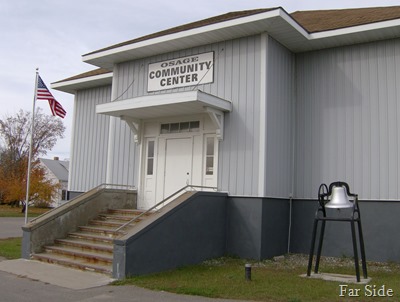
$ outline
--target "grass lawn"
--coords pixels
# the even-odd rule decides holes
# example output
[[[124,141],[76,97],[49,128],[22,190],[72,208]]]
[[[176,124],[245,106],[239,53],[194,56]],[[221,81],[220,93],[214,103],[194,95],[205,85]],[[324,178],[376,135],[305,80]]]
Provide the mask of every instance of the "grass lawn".
[[[299,277],[306,273],[308,257],[304,255],[289,255],[277,261],[269,260],[258,262],[226,257],[206,261],[198,265],[189,266],[170,271],[144,276],[128,278],[124,280],[114,282],[113,285],[134,285],[154,290],[171,292],[179,294],[195,295],[216,298],[235,299],[253,301],[300,302],[327,301],[400,301],[400,264],[390,263],[378,263],[368,262],[368,273],[372,280],[368,285],[369,290],[363,285],[349,284],[347,289],[359,290],[359,297],[340,296],[340,283]],[[330,258],[322,257],[319,272],[355,275],[353,260],[348,258]],[[9,259],[16,259],[21,257],[21,238],[0,239],[0,256]],[[252,263],[252,281],[245,281],[244,264]],[[377,291],[383,287],[393,290],[393,296],[379,297]],[[373,288],[376,296],[365,296],[373,294]]]
[[[368,263],[368,273],[372,280],[369,285],[377,290],[383,286],[393,289],[394,297],[365,297],[370,294],[365,289],[365,285],[349,284],[348,288],[359,289],[359,297],[340,297],[340,283],[336,282],[303,278],[299,276],[306,273],[308,256],[302,255],[290,255],[279,261],[268,260],[260,262],[248,261],[230,258],[223,258],[207,261],[199,265],[189,266],[171,271],[144,276],[130,278],[120,281],[116,281],[114,285],[125,285],[130,284],[155,290],[192,295],[197,295],[209,297],[258,301],[283,301],[290,302],[333,301],[400,301],[400,264]],[[354,262],[347,258],[322,258],[319,272],[355,275]],[[252,263],[252,281],[245,281],[244,268],[245,263]]]
[[[18,237],[20,238],[14,238],[0,239],[0,257],[4,257],[8,259],[16,259],[21,258],[21,244],[22,238]]]
[[[23,207],[12,207],[9,205],[0,205],[0,217],[23,217],[26,215],[25,214],[21,212],[22,208]],[[28,212],[28,217],[36,217],[50,210],[48,209],[50,208],[43,208],[29,207]]]

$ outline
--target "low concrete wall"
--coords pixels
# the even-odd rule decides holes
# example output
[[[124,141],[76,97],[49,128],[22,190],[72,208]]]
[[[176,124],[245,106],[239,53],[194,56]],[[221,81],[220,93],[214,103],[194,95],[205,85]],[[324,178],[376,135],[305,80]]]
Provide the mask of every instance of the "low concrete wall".
[[[389,261],[400,262],[400,242],[398,234],[400,227],[400,202],[396,201],[359,201],[367,261]],[[293,203],[291,252],[308,254],[310,250],[311,238],[314,219],[317,206],[317,201],[301,200],[295,200]],[[326,223],[325,233],[322,253],[323,255],[340,257],[343,256],[353,257],[352,242],[350,224],[347,222],[339,222],[335,221]]]
[[[81,195],[75,199],[59,207],[54,209],[32,221],[22,227],[23,232],[22,247],[22,258],[29,259],[32,253],[40,252],[43,246],[53,243],[56,238],[64,238],[68,233],[76,230],[80,225],[86,225],[88,221],[97,217],[99,213],[107,209],[126,208],[136,208],[137,196],[137,192],[130,190],[104,189],[86,193]]]
[[[226,249],[226,207],[227,195],[222,193],[199,192],[184,201],[172,202],[160,211],[139,224],[132,231],[122,238],[114,240],[114,251],[113,272],[114,278],[122,279],[126,276],[146,274],[170,269],[185,265],[194,264],[210,258],[224,256]]]

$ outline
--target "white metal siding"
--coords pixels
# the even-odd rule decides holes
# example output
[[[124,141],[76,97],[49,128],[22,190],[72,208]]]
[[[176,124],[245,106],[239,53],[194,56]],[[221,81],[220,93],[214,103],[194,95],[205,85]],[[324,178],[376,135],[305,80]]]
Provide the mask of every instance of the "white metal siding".
[[[294,121],[295,87],[294,83],[295,57],[293,54],[273,39],[269,37],[268,46],[268,63],[266,115],[267,113],[266,130],[266,195],[273,197],[287,197],[291,194],[292,188],[293,158],[293,129]]]
[[[316,198],[319,183],[340,180],[348,182],[352,190],[357,193],[364,199],[399,199],[400,143],[400,132],[398,118],[400,114],[399,100],[400,96],[400,39],[306,53],[297,55],[297,102],[296,153],[296,198]]]
[[[225,134],[224,141],[220,142],[219,159],[219,175],[218,184],[220,189],[229,191],[233,195],[256,195],[258,188],[258,168],[259,108],[259,81],[258,77],[260,70],[260,36],[244,38],[166,54],[142,60],[124,63],[117,65],[114,71],[114,83],[118,100],[131,98],[144,95],[158,94],[199,89],[207,93],[212,94],[232,102],[234,111],[225,115]],[[147,75],[149,63],[181,57],[211,51],[215,52],[214,83],[201,85],[149,93],[147,91]],[[136,174],[138,170],[137,150],[132,144],[132,138],[127,127],[123,121],[116,126],[115,157],[118,162],[115,166],[114,179],[120,183],[126,183],[126,178],[131,176],[126,169],[128,165],[133,165]],[[129,164],[125,161],[129,158]]]
[[[96,105],[109,102],[111,94],[111,86],[107,86],[79,91],[75,96],[74,121],[74,125],[72,139],[71,158],[69,174],[69,191],[85,192],[100,184],[105,182],[106,176],[107,153],[109,126],[109,117],[104,115],[99,115],[95,113]]]

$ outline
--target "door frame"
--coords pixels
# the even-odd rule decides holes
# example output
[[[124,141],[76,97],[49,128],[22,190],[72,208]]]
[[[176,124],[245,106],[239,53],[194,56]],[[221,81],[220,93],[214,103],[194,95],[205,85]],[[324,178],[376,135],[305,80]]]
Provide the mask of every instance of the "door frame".
[[[207,137],[214,137],[214,182],[216,187],[218,180],[218,161],[219,141],[217,138],[216,130],[212,127],[212,123],[206,115],[195,116],[177,117],[159,120],[149,120],[143,121],[142,134],[143,139],[140,148],[138,189],[139,188],[138,208],[144,209],[152,206],[163,199],[160,195],[164,196],[165,188],[165,165],[166,161],[165,154],[167,145],[165,140],[184,138],[191,138],[192,142],[191,159],[190,184],[197,185],[205,185],[206,149],[206,141]],[[149,203],[145,198],[146,188],[145,189],[146,181],[145,179],[146,175],[147,147],[148,141],[153,139],[155,142],[155,157],[153,170],[155,174],[155,188],[153,193],[154,201]],[[165,123],[196,121],[200,121],[200,127],[199,131],[174,133],[161,133],[161,125]],[[197,165],[195,170],[201,173],[198,175],[193,175],[195,169],[193,165],[195,148],[200,151],[200,155],[197,155],[196,161]],[[151,130],[146,129],[147,125]],[[164,169],[160,168],[164,165]]]

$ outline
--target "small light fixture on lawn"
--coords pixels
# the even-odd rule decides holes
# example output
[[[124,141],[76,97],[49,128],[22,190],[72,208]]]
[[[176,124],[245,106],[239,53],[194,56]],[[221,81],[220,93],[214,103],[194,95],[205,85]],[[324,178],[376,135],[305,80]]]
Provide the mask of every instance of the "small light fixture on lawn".
[[[310,276],[312,267],[314,250],[318,224],[321,220],[321,226],[320,235],[317,252],[315,268],[314,272],[317,274],[318,272],[321,253],[326,221],[350,222],[351,228],[355,266],[357,282],[360,282],[360,275],[358,259],[358,253],[356,237],[356,230],[355,223],[358,227],[358,233],[362,264],[363,274],[364,278],[367,279],[367,270],[365,252],[363,236],[361,223],[360,210],[358,204],[358,195],[350,192],[349,184],[340,181],[331,183],[329,187],[325,184],[320,185],[318,193],[318,200],[319,204],[315,216],[309,259],[307,274],[307,276]],[[345,208],[352,209],[350,217],[327,216],[327,209],[343,209]]]
[[[251,281],[251,270],[252,268],[251,264],[245,264],[245,280],[247,281]]]

